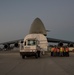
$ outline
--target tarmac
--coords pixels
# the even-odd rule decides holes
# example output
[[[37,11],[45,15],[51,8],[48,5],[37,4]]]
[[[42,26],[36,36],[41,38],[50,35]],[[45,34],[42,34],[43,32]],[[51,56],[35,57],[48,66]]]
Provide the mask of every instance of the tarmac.
[[[19,51],[0,51],[0,75],[74,75],[74,53],[70,53],[70,57],[52,57],[51,58],[50,53],[46,55],[42,56],[40,56],[42,57],[37,59],[34,57],[29,57],[25,59],[22,59],[22,58],[19,53]]]

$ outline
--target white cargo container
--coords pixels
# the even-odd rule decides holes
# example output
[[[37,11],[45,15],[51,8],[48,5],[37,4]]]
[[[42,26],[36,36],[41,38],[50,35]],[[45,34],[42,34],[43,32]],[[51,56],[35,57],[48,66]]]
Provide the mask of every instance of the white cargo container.
[[[24,40],[23,44],[20,44],[20,53],[23,59],[25,56],[35,56],[36,58],[40,57],[40,54],[45,52],[46,50],[47,52],[48,44],[47,40],[46,36],[45,36],[42,34],[28,34],[24,39]]]

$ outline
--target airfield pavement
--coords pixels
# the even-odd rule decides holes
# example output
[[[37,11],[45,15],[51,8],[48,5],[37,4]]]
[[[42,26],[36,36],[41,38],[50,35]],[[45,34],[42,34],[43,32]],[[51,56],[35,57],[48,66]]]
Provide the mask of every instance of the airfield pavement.
[[[70,57],[52,57],[51,58],[50,53],[41,57],[42,58],[36,59],[35,57],[31,57],[24,59],[22,59],[18,51],[14,52],[16,51],[0,51],[0,75],[74,75],[74,53],[70,53]]]

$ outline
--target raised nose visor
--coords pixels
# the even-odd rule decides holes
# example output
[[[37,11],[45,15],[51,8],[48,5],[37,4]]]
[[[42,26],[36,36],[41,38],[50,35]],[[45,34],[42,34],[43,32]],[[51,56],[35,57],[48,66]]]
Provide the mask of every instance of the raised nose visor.
[[[44,34],[46,36],[47,35],[46,30],[43,23],[42,22],[39,18],[36,18],[31,25],[31,27],[29,33],[30,34],[36,34],[34,33],[39,34]]]

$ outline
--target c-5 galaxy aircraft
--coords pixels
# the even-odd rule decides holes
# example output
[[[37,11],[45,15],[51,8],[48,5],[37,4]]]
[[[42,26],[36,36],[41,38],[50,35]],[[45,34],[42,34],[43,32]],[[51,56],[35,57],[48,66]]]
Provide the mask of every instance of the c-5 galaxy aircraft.
[[[46,30],[42,21],[38,18],[36,18],[31,25],[31,27],[29,33],[30,34],[44,34],[42,35],[46,36],[49,43],[51,42],[55,43],[59,43],[57,44],[62,46],[64,42],[65,43],[69,45],[67,46],[73,46],[74,44],[74,42],[65,40],[58,39],[52,38],[47,37],[47,33],[48,30]],[[14,47],[18,47],[19,45],[20,40],[21,42],[22,43],[24,39],[17,39],[19,40],[10,41],[2,43],[0,43],[0,45],[4,45],[3,49],[10,49],[12,47],[9,45],[14,44]]]

